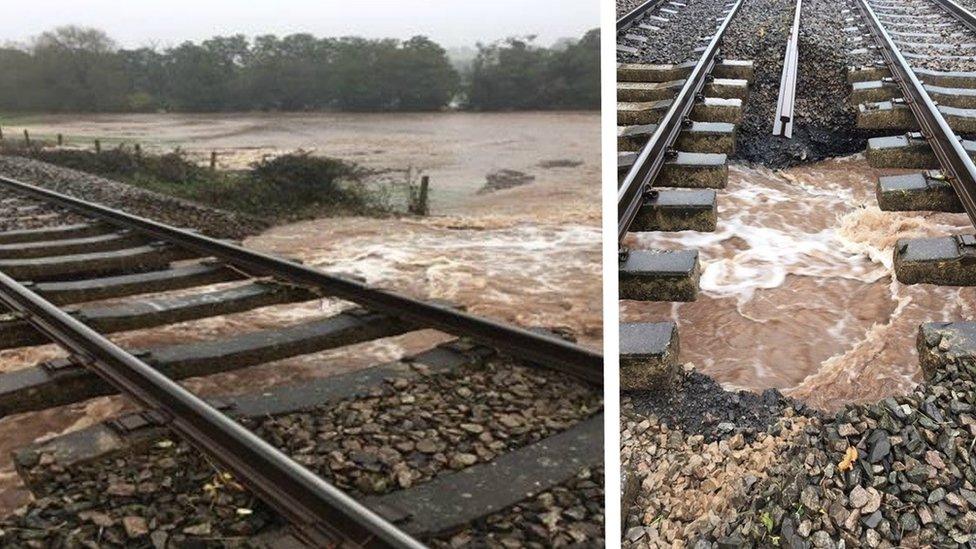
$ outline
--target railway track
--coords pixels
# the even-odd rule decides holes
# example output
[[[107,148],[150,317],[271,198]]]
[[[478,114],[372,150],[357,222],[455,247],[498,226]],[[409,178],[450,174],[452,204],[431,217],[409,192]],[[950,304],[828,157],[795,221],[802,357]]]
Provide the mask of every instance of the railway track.
[[[970,288],[907,288],[881,280],[898,302],[899,310],[873,325],[898,327],[850,354],[835,355],[805,380],[807,391],[792,391],[790,399],[775,390],[737,392],[726,385],[742,386],[733,375],[719,382],[695,369],[674,370],[678,338],[673,323],[621,324],[621,387],[634,390],[622,395],[621,448],[625,547],[651,547],[674,543],[717,547],[899,547],[972,545],[976,537],[976,477],[973,472],[976,322],[929,322],[973,313]],[[852,117],[863,132],[851,132],[855,140],[870,135],[866,160],[876,168],[896,168],[878,180],[877,197],[881,210],[964,213],[976,223],[973,209],[976,96],[976,19],[950,0],[851,0],[823,15],[824,1],[798,2],[789,34],[778,102],[776,135],[784,134],[793,89],[783,89],[800,74],[815,74],[817,68],[840,77],[824,84],[832,93],[845,78],[838,68],[873,57],[872,62],[848,72]],[[660,178],[651,159],[667,163],[675,153],[658,155],[647,148],[624,170],[618,197],[618,235],[621,245],[621,300],[687,301],[697,297],[697,258],[693,249],[650,253],[642,266],[633,262],[634,244],[656,240],[638,237],[630,211],[654,202]],[[776,215],[790,216],[806,194],[842,192],[835,219],[833,198],[799,210],[817,223],[785,223],[791,236],[835,231],[831,222],[883,218],[885,231],[902,231],[914,221],[924,229],[955,226],[964,216],[902,216],[880,215],[868,208],[851,213],[849,200],[861,202],[860,166],[853,168],[854,184],[833,172],[861,159],[844,159],[754,191],[747,199],[760,205],[791,184],[805,192],[781,195]],[[959,233],[899,241],[892,252],[895,275],[900,283],[976,287],[976,241],[968,224]],[[758,368],[790,370],[789,359],[762,354],[764,345],[780,346],[787,353],[802,354],[801,346],[748,336],[719,309],[697,317],[672,305],[670,313],[688,324],[705,319],[709,342],[734,348],[744,344]],[[732,311],[757,323],[796,322],[816,344],[835,336],[802,319],[806,304],[769,296],[766,305],[751,297]],[[888,354],[902,342],[905,325],[916,344],[922,384],[911,356],[908,373],[912,383],[880,394],[871,392],[887,380],[872,369],[904,367],[905,357]],[[817,128],[810,104],[826,109],[829,101],[801,91],[800,132]],[[711,365],[700,354],[689,360],[721,374],[744,370],[720,350]],[[877,298],[866,290],[826,309],[832,314],[874,305]],[[872,225],[866,231],[838,232],[828,245],[843,247],[852,234],[881,249]],[[828,411],[805,407],[822,405],[812,391],[839,392],[844,400]],[[755,249],[766,244],[745,240],[759,217],[745,221],[734,251]],[[787,255],[804,246],[798,239],[777,244],[771,236],[770,249]],[[685,258],[668,269],[636,269],[662,257]],[[764,77],[751,97],[775,98],[774,84]],[[785,22],[776,15],[745,31],[756,34]],[[775,257],[741,273],[763,280],[763,265],[777,265]],[[797,67],[797,37],[803,37],[805,63]],[[627,315],[652,309],[633,303],[624,303]],[[627,197],[628,184],[637,181],[629,196],[650,191],[641,202]],[[842,25],[849,50],[836,47]],[[769,64],[771,46],[756,57]],[[933,305],[924,299],[929,291],[938,297]],[[815,304],[819,296],[812,293],[801,298]],[[704,230],[687,224],[677,230]],[[787,270],[801,279],[807,273]],[[682,242],[701,242],[693,235]]]
[[[686,55],[696,60],[676,64],[658,65],[625,61],[640,56],[647,39],[632,32],[635,27],[648,34],[662,31],[660,25],[668,22],[664,15],[674,15],[685,6],[671,1],[669,10],[651,1],[618,22],[618,56],[625,60],[617,65],[618,169],[618,209],[619,283],[621,300],[662,301],[691,301],[697,298],[700,267],[697,250],[653,250],[631,249],[633,233],[664,231],[715,231],[717,219],[717,190],[725,188],[728,177],[728,156],[734,152],[736,124],[741,122],[743,102],[748,98],[748,84],[753,75],[752,62],[721,59],[720,50],[723,35],[741,6],[741,0],[726,5],[724,12],[716,16],[717,27]],[[621,390],[662,388],[668,386],[678,366],[679,334],[673,321],[622,323],[620,327]]]
[[[873,167],[907,169],[913,172],[879,177],[876,190],[879,206],[884,211],[921,211],[965,213],[971,225],[976,228],[976,143],[970,138],[976,131],[976,16],[952,0],[901,1],[859,0],[854,4],[863,22],[857,34],[869,33],[882,59],[872,67],[864,67],[851,71],[852,99],[858,106],[858,125],[866,129],[904,132],[868,140],[867,159]],[[901,239],[896,244],[893,257],[896,278],[902,283],[959,286],[976,286],[976,238],[970,232],[927,238]],[[927,377],[933,375],[933,365],[926,362],[932,340],[958,340],[976,329],[972,322],[925,323],[919,329],[918,348]]]
[[[5,417],[78,403],[97,396],[121,393],[141,409],[17,451],[15,463],[27,486],[39,497],[65,501],[80,498],[79,485],[89,489],[87,506],[55,512],[61,531],[43,530],[82,542],[92,517],[107,516],[140,501],[150,506],[159,493],[142,489],[148,477],[168,468],[143,464],[146,448],[165,453],[180,473],[170,484],[214,475],[213,461],[224,469],[198,497],[219,509],[219,496],[248,503],[227,521],[229,532],[207,521],[208,527],[167,531],[164,518],[132,516],[121,522],[92,524],[134,542],[150,536],[255,538],[272,547],[289,540],[316,546],[417,547],[496,515],[539,494],[579,482],[580,471],[597,471],[603,462],[601,401],[602,356],[557,337],[485,320],[449,306],[417,300],[298,264],[15,180],[0,178],[0,209],[5,210],[5,231],[0,233],[0,300],[10,312],[0,319],[0,348],[17,349],[53,343],[63,350],[60,357],[0,373],[0,412]],[[176,382],[191,377],[199,378],[426,329],[434,329],[459,338],[403,359],[300,384],[201,398]],[[295,306],[320,299],[340,303],[340,313],[225,338],[140,349],[126,349],[108,338],[110,334],[146,330],[277,306]],[[16,538],[32,524],[5,524],[4,543],[34,538]],[[580,523],[600,521],[594,508],[571,513]],[[603,536],[591,527],[576,542]],[[366,413],[370,406],[381,406],[385,414]],[[202,490],[191,482],[182,487],[192,493]],[[163,444],[175,433],[181,442]]]

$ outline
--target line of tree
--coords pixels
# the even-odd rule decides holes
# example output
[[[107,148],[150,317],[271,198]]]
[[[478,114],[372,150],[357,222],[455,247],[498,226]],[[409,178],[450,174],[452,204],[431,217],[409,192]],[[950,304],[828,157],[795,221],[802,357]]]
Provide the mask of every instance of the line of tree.
[[[594,30],[579,39],[548,48],[533,45],[532,39],[511,39],[488,45],[479,44],[477,57],[463,73],[453,66],[444,48],[422,35],[406,40],[358,38],[318,38],[305,33],[280,37],[269,35],[249,39],[242,35],[215,38],[164,49],[150,48],[122,49],[102,30],[68,26],[45,32],[25,46],[0,47],[0,110],[46,112],[143,112],[166,111],[197,112],[264,110],[431,111],[451,106],[475,110],[556,109],[599,109],[599,34]]]

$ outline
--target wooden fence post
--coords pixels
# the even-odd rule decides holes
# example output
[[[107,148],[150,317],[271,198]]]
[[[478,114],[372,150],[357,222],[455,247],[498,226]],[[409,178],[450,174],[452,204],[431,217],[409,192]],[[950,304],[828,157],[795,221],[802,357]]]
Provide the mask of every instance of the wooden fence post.
[[[429,176],[424,175],[421,179],[421,184],[420,188],[418,209],[420,215],[425,216],[429,215],[428,193],[429,187]]]
[[[59,133],[57,136],[57,141],[59,148],[61,145],[62,147],[64,143],[63,134]]]
[[[96,155],[101,153],[101,144],[99,139],[95,139],[94,143]]]
[[[409,213],[421,216],[425,216],[429,215],[429,206],[428,202],[429,190],[429,176],[421,176],[421,180],[419,188],[415,195],[414,188],[410,188],[410,196],[411,202],[408,206]]]
[[[27,129],[24,129],[23,134],[24,132],[25,143],[27,148],[31,148],[31,143],[29,133]]]
[[[210,169],[211,171],[215,171],[217,166],[217,153],[216,151],[212,151],[210,157]]]

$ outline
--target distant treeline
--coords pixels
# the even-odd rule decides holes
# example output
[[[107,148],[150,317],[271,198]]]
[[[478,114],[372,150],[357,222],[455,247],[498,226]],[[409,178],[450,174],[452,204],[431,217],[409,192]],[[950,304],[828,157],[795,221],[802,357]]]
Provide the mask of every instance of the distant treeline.
[[[218,37],[198,43],[189,42],[167,49],[121,49],[101,30],[67,26],[41,34],[29,46],[0,48],[0,111],[107,112],[286,110],[415,111],[437,110],[453,105],[472,110],[550,109],[598,109],[600,88],[599,35],[595,29],[576,41],[551,48],[538,47],[529,39],[510,39],[491,45],[478,45],[478,55],[465,74],[458,73],[442,47],[421,35],[410,39],[319,38],[306,34],[260,36],[252,40],[244,36]]]

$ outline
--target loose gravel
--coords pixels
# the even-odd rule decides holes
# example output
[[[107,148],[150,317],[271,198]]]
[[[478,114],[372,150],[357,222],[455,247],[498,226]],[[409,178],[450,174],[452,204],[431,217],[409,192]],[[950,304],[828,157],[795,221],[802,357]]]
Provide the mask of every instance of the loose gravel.
[[[618,43],[639,48],[639,53],[617,52],[617,61],[624,63],[648,63],[673,64],[696,60],[700,54],[694,53],[695,48],[707,44],[707,39],[713,35],[717,26],[716,19],[724,12],[724,2],[720,0],[688,0],[685,7],[677,8],[677,14],[661,14],[657,9],[652,13],[670,20],[666,22],[648,21],[652,25],[660,30],[645,30],[636,25],[632,26],[626,33],[645,37],[649,40],[645,43],[629,41],[621,36],[617,37]]]
[[[57,191],[172,225],[193,229],[217,238],[239,239],[259,232],[268,226],[261,221],[134,187],[89,174],[25,158],[0,156],[0,175]]]
[[[558,433],[597,412],[602,404],[599,392],[568,378],[549,372],[491,362],[485,366],[469,367],[417,381],[396,378],[368,398],[346,401],[321,409],[270,418],[250,427],[259,435],[342,489],[362,494],[381,494],[419,484],[444,472],[490,461],[500,455]]]
[[[223,473],[186,444],[163,441],[148,451],[123,458],[103,460],[74,468],[59,475],[48,493],[0,521],[0,543],[5,547],[178,547],[191,541],[204,542],[202,546],[233,546],[276,522],[274,514],[230,476]]]
[[[867,134],[856,129],[857,106],[849,104],[850,86],[847,82],[848,67],[861,65],[873,59],[870,55],[852,55],[853,46],[847,43],[843,28],[848,26],[843,3],[832,0],[808,0],[803,3],[799,40],[799,65],[793,139],[788,140],[772,137],[773,121],[776,110],[785,52],[795,10],[795,2],[780,0],[756,0],[744,4],[727,32],[723,53],[727,58],[753,60],[755,67],[755,79],[750,85],[750,95],[745,106],[743,122],[739,128],[735,158],[776,168],[781,168],[834,156],[850,154],[865,149]]]
[[[849,104],[850,86],[847,82],[847,69],[874,61],[876,54],[868,50],[857,53],[862,45],[846,41],[849,35],[843,29],[851,25],[844,20],[857,12],[844,13],[845,3],[832,0],[809,0],[804,3],[801,16],[800,59],[793,139],[773,138],[772,132],[787,39],[792,24],[795,2],[786,0],[754,0],[743,4],[727,31],[721,52],[724,58],[754,61],[755,75],[744,109],[743,121],[737,132],[737,149],[732,158],[778,168],[861,151],[874,133],[859,131],[856,127],[857,106]],[[650,40],[638,54],[618,53],[618,62],[675,63],[696,59],[694,48],[705,43],[697,38],[709,36],[714,32],[714,18],[721,14],[726,3],[722,0],[701,0],[691,2],[658,31],[642,31]]]
[[[939,38],[922,40],[912,37],[894,37],[900,50],[904,53],[920,56],[908,58],[909,63],[914,67],[943,71],[976,71],[976,50],[972,47],[976,40],[976,35],[951,16],[941,11],[929,0],[898,2],[899,10],[884,6],[872,5],[885,27],[890,30],[910,32],[921,32],[938,34]],[[935,18],[920,20],[931,23],[922,29],[907,23],[918,23],[920,19],[897,18],[892,15],[904,15],[925,16],[929,14],[939,15]],[[935,26],[943,23],[952,23],[947,26]]]
[[[599,392],[553,373],[491,361],[484,365],[467,367],[421,380],[392,379],[369,396],[345,401],[328,408],[246,422],[256,433],[354,496],[381,494],[416,485],[442,474],[490,461],[501,453],[557,433],[598,411],[601,405]],[[192,540],[214,546],[235,546],[277,522],[276,516],[234,480],[183,443],[164,440],[146,452],[98,461],[62,470],[48,458],[17,465],[53,479],[37,489],[41,497],[0,522],[0,544],[7,546],[80,546],[96,542],[104,546],[151,546]],[[543,527],[551,540],[569,543],[581,536],[602,540],[602,497],[588,501],[598,477],[584,475],[525,504],[520,509],[536,512],[515,520],[503,512],[466,533],[473,538],[532,540],[537,543]]]
[[[789,405],[759,433],[750,425],[735,425],[722,436],[713,440],[651,414],[640,414],[634,402],[623,402],[622,453],[630,484],[637,486],[626,510],[625,547],[652,547],[678,542],[691,547],[790,547],[795,548],[956,546],[976,543],[976,372],[976,364],[958,363],[946,365],[929,382],[918,386],[911,394],[868,405],[852,405],[826,419],[809,410]]]
[[[15,196],[9,196],[0,200],[0,231],[27,230],[66,224],[79,223],[83,221],[81,217],[43,203]]]
[[[647,0],[617,0],[616,7],[616,13],[618,19],[623,16],[630,12],[637,7],[644,3]]]

